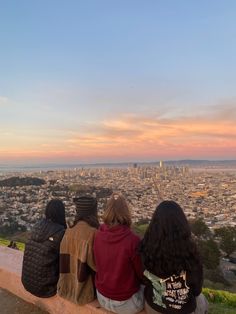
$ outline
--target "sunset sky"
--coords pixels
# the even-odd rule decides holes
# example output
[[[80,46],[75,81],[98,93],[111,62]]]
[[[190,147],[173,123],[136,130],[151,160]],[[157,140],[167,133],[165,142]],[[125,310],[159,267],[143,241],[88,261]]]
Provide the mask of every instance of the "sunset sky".
[[[0,1],[0,164],[21,163],[82,163],[190,159],[236,159],[236,1],[232,0],[177,0],[42,0],[38,1],[24,0]]]

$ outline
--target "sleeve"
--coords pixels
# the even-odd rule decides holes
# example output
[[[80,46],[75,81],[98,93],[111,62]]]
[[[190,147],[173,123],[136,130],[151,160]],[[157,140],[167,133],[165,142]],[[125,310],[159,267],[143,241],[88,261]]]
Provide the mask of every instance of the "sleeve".
[[[78,258],[77,265],[77,277],[79,282],[83,282],[87,280],[88,276],[92,275],[91,276],[94,281],[96,269],[94,260],[93,249],[94,236],[95,232],[91,231],[91,233],[89,236],[88,240],[83,241],[81,248],[81,254]]]
[[[94,271],[96,272],[96,268],[93,249],[94,242],[96,231],[94,231],[89,242],[88,248],[87,261],[88,266]]]
[[[197,270],[193,271],[190,276],[191,276],[190,281],[191,279],[191,283],[190,285],[192,289],[193,295],[196,296],[200,295],[201,291],[202,291],[203,281],[203,269],[202,265],[200,265]]]

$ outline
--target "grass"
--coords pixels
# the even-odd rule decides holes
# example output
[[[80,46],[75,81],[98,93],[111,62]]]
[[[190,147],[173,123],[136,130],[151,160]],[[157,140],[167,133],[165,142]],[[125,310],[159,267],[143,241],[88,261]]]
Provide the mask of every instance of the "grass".
[[[209,306],[209,314],[234,314],[236,313],[236,309],[232,307],[229,307],[223,304],[216,304],[210,303]]]
[[[0,245],[3,246],[8,246],[10,244],[10,240],[8,240],[4,238],[0,238]],[[25,247],[25,244],[21,242],[16,242],[17,246],[19,250],[24,251]]]
[[[215,290],[207,288],[203,288],[203,293],[206,297],[209,302],[209,313],[212,314],[235,314],[236,312],[236,294],[221,290]]]

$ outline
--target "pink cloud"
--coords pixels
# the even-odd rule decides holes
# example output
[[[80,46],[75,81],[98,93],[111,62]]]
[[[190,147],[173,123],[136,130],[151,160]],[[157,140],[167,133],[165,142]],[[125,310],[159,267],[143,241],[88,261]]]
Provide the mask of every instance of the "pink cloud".
[[[12,145],[8,150],[0,149],[1,157],[18,158],[41,158],[53,160],[63,159],[64,160],[76,160],[78,161],[110,159],[122,160],[129,159],[149,160],[153,159],[204,158],[235,158],[236,154],[236,112],[229,106],[223,107],[215,107],[202,112],[195,116],[181,117],[166,119],[159,117],[140,116],[127,114],[119,116],[80,128],[78,132],[75,131],[66,133],[62,138],[53,136],[30,139],[29,144],[25,143],[22,151],[20,142],[16,145]]]

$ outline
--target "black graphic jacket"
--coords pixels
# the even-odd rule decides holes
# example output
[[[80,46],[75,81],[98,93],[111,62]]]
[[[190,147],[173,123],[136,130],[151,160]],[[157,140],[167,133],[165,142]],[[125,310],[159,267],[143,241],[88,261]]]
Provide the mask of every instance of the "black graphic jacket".
[[[203,273],[202,266],[200,266],[191,272],[187,272],[183,270],[180,274],[176,275],[174,274],[165,278],[160,278],[156,275],[152,273],[147,270],[145,270],[144,274],[147,279],[144,295],[147,302],[154,310],[161,313],[176,314],[188,314],[194,312],[196,305],[196,298],[201,292],[203,281]]]

